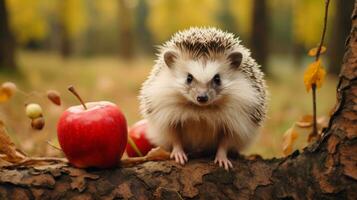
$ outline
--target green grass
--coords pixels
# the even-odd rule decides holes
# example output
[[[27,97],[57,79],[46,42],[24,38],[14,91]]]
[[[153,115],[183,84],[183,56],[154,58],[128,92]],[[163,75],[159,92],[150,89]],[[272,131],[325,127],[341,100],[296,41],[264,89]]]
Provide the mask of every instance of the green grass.
[[[67,87],[72,84],[86,101],[93,101],[106,100],[111,101],[119,105],[126,116],[129,125],[140,119],[139,104],[137,97],[141,84],[145,79],[154,63],[152,59],[138,58],[131,62],[122,62],[118,58],[108,57],[82,58],[74,58],[67,60],[63,60],[55,54],[26,52],[21,52],[19,56],[19,73],[0,72],[0,82],[9,81],[15,82],[24,93],[19,92],[8,102],[0,105],[0,119],[4,121],[12,138],[18,146],[31,155],[46,156],[55,156],[61,153],[49,146],[46,141],[57,144],[56,133],[56,123],[61,113],[69,106],[78,104],[77,100],[67,91]],[[275,79],[268,79],[268,84],[270,95],[268,118],[262,131],[255,141],[244,153],[251,154],[259,154],[265,157],[282,156],[282,135],[291,125],[303,115],[311,113],[311,94],[306,92],[302,80],[304,70],[294,68],[289,57],[276,57],[271,58],[271,76]],[[322,89],[318,91],[318,114],[327,116],[335,101],[336,78],[328,76]],[[45,128],[41,131],[35,131],[30,128],[30,121],[24,114],[24,103],[36,102],[42,105],[46,122]],[[44,97],[47,89],[54,89],[60,92],[63,104],[59,107],[52,104]],[[308,133],[304,131],[300,136],[295,148],[300,148],[306,145],[306,137]]]

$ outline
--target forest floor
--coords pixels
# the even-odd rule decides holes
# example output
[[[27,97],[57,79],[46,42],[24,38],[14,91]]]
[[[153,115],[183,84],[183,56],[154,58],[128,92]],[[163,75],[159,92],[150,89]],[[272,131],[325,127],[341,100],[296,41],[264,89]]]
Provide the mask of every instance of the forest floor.
[[[140,119],[138,96],[140,87],[148,74],[154,62],[152,58],[138,58],[130,62],[126,62],[114,57],[73,58],[64,60],[56,54],[52,54],[40,52],[22,52],[18,55],[19,65],[19,73],[0,72],[0,82],[11,81],[15,83],[22,92],[18,92],[10,101],[0,105],[0,119],[4,121],[12,139],[19,147],[30,155],[43,156],[61,156],[61,152],[48,145],[47,140],[58,146],[56,134],[56,123],[61,113],[69,106],[78,104],[77,100],[67,91],[68,85],[74,85],[85,101],[97,101],[104,100],[111,101],[117,104],[125,114],[129,125]],[[248,154],[259,154],[267,158],[282,156],[282,138],[285,131],[302,116],[311,113],[311,94],[306,92],[303,82],[303,70],[306,65],[297,68],[289,57],[273,56],[269,63],[270,74],[267,78],[268,87],[270,94],[268,117],[264,127],[254,143],[243,153]],[[317,93],[318,116],[328,116],[336,101],[336,87],[337,77],[327,76],[323,86]],[[30,126],[30,120],[25,116],[24,103],[37,102],[43,107],[46,124],[45,128],[41,131],[32,130]],[[56,106],[46,99],[46,92],[49,88],[61,92],[62,106]],[[295,148],[305,147],[308,130],[299,130],[300,135],[296,143]]]

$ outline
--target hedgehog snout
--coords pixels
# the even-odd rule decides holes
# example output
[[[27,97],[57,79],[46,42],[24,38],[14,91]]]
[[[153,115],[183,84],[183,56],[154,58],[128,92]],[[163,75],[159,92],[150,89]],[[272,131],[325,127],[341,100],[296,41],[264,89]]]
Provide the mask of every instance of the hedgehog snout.
[[[200,103],[206,103],[207,102],[209,98],[207,93],[201,93],[203,94],[199,94],[196,99],[198,99],[196,100]]]

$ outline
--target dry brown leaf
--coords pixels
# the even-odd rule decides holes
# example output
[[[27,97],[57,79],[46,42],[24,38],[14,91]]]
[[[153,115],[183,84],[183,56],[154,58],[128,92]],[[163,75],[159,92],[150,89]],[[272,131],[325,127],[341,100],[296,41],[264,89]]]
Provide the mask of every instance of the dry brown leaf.
[[[7,90],[3,88],[0,88],[0,103],[2,103],[6,102],[11,98],[12,94]]]
[[[292,153],[293,147],[294,142],[295,142],[299,135],[296,131],[295,128],[295,126],[294,126],[290,128],[284,133],[283,140],[283,151],[284,155],[290,155],[288,154]]]
[[[0,154],[0,169],[2,167],[9,166],[13,163],[11,163],[3,159],[3,157],[6,157],[4,155]]]
[[[315,47],[315,48],[310,49],[308,53],[308,55],[312,57],[316,56],[318,48],[319,47]],[[322,46],[320,51],[320,55],[326,52],[326,47],[324,46]]]
[[[94,180],[98,179],[99,177],[98,175],[94,174],[88,172],[84,169],[70,167],[66,167],[65,170],[71,177],[75,177],[88,178]]]
[[[319,130],[319,132],[322,132],[322,129],[328,127],[329,118],[325,116],[320,116],[322,117],[318,117],[317,120],[317,126]]]
[[[308,143],[310,143],[314,142],[319,139],[320,139],[324,128],[326,128],[328,125],[328,118],[324,116],[320,117],[318,117],[317,120],[317,133],[318,133],[317,135],[313,134],[313,132],[312,130],[308,136]]]
[[[16,163],[22,161],[25,157],[23,154],[23,153],[17,151],[15,144],[13,143],[8,135],[4,125],[2,121],[0,119],[0,153],[4,154],[6,157],[2,158],[5,160],[12,163]]]
[[[313,116],[311,115],[305,115],[301,117],[299,121],[295,123],[299,128],[308,128],[312,127],[313,123]]]
[[[168,160],[170,159],[170,153],[165,150],[164,149],[160,147],[156,147],[149,151],[147,155],[146,154],[147,160],[151,161]]]
[[[61,101],[60,94],[58,91],[52,90],[48,90],[47,92],[47,96],[50,101],[56,105],[60,106],[61,105]]]
[[[16,85],[14,83],[10,82],[6,82],[2,84],[0,88],[0,103],[3,103],[7,101],[13,96],[16,91]]]
[[[64,158],[48,157],[29,157],[27,158],[26,158],[22,161],[16,164],[18,166],[39,166],[37,167],[41,166],[57,164],[61,164],[62,163],[68,165],[68,160]]]
[[[156,147],[156,148],[151,149],[146,156],[142,157],[133,157],[123,158],[120,162],[120,164],[127,167],[143,163],[148,161],[152,161],[169,160],[170,158],[170,153],[160,147]]]

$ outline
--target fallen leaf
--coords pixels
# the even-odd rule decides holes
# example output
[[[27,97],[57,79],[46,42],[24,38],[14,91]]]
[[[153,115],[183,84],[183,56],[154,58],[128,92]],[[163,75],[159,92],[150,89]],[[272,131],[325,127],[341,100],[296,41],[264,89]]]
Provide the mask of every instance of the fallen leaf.
[[[147,158],[147,160],[151,161],[168,160],[170,159],[170,153],[165,150],[164,149],[160,147],[156,147],[156,148],[151,149],[145,157]]]
[[[310,49],[308,53],[308,55],[312,57],[316,56],[318,48],[319,47],[315,47],[315,48]],[[322,46],[320,51],[320,55],[326,52],[326,47],[324,46]]]
[[[6,157],[4,155],[0,154],[0,168],[3,167],[9,166],[13,163],[11,163],[3,159],[2,157]]]
[[[50,101],[56,105],[60,106],[61,105],[61,101],[60,94],[58,91],[52,90],[48,90],[47,92],[47,96]]]
[[[317,125],[319,130],[323,130],[321,129],[328,127],[329,118],[325,116],[320,116],[322,117],[318,117],[317,120]]]
[[[7,101],[15,94],[16,90],[16,85],[14,83],[10,82],[6,82],[2,84],[0,88],[0,103],[3,103]]]
[[[6,157],[2,158],[5,160],[12,163],[16,163],[22,161],[25,157],[23,154],[23,153],[17,151],[15,144],[13,143],[8,135],[4,125],[2,121],[0,119],[0,153],[4,154]]]
[[[310,89],[311,91],[312,85],[316,85],[317,89],[321,87],[325,77],[326,73],[321,64],[321,60],[319,58],[319,60],[314,62],[309,65],[304,74],[304,82],[306,89],[309,93]]]
[[[324,128],[326,128],[328,125],[328,118],[324,116],[320,117],[318,117],[317,120],[317,133],[318,133],[317,135],[313,134],[313,132],[312,130],[308,136],[308,141],[307,139],[308,143],[316,142],[315,141],[319,139],[320,139]]]
[[[311,115],[305,115],[301,117],[299,121],[295,123],[299,128],[308,128],[312,127],[313,123],[313,116]]]
[[[283,151],[284,155],[289,155],[293,150],[293,145],[295,141],[298,137],[299,136],[295,129],[295,127],[293,126],[286,131],[283,136]]]
[[[64,169],[71,177],[75,177],[88,178],[94,180],[98,179],[99,177],[98,175],[94,174],[92,174],[88,172],[84,169],[75,168],[71,167],[67,167]]]
[[[27,157],[25,158],[19,162],[15,163],[12,163],[11,168],[22,167],[31,167],[40,169],[45,166],[56,166],[54,167],[63,166],[68,166],[68,160],[64,158],[46,157]]]
[[[0,103],[2,103],[6,102],[13,96],[16,91],[16,85],[14,83],[10,82],[6,82],[2,84],[0,88]]]
[[[133,157],[123,158],[120,162],[120,164],[127,167],[143,163],[149,161],[156,161],[169,160],[170,158],[170,153],[160,147],[156,147],[156,148],[151,149],[146,156],[142,157]]]

